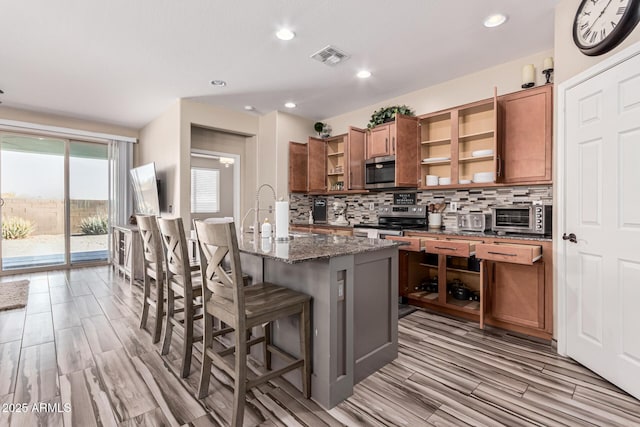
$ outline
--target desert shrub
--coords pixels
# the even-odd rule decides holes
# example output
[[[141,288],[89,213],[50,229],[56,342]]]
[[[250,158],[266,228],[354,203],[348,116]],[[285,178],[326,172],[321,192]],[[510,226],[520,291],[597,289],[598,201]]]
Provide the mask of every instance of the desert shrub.
[[[96,235],[107,234],[108,230],[108,220],[106,216],[96,215],[81,219],[80,228],[83,234],[90,235]]]
[[[27,238],[33,232],[35,228],[33,224],[29,221],[19,217],[8,217],[2,219],[2,238],[8,240],[14,240]]]

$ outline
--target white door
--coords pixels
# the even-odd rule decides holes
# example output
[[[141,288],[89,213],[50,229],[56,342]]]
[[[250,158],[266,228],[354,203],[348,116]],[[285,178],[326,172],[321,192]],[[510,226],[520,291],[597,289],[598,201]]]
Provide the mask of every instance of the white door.
[[[560,232],[576,234],[577,244],[565,239],[566,269],[566,330],[567,354],[636,397],[640,399],[640,55],[631,58],[567,90],[565,109],[566,146],[564,168],[566,225]]]

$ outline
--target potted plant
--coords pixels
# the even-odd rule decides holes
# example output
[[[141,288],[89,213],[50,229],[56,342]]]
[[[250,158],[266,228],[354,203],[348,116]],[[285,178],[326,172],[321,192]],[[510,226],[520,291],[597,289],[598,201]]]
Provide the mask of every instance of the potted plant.
[[[314,125],[314,130],[319,134],[317,135],[321,138],[325,138],[329,137],[331,132],[331,128],[325,123],[321,122],[316,122]]]
[[[385,107],[375,111],[372,115],[367,127],[370,128],[389,122],[394,121],[396,114],[401,114],[409,116],[413,116],[416,114],[408,106],[404,105],[396,105],[394,106]]]

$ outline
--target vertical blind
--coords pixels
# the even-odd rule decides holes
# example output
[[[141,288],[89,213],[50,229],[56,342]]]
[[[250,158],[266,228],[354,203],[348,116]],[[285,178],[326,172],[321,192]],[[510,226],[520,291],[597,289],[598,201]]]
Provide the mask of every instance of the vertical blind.
[[[215,169],[192,167],[191,170],[191,213],[215,213],[219,212],[219,170]]]

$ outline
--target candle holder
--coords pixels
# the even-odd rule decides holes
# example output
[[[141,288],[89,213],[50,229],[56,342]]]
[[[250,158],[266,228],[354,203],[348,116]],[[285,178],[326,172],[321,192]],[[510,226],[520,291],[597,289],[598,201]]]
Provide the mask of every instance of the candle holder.
[[[551,74],[552,74],[554,70],[553,68],[549,68],[542,71],[546,78],[546,84],[552,83],[551,82]]]

